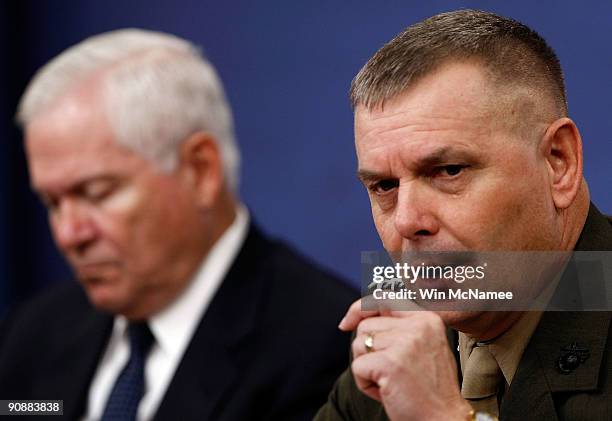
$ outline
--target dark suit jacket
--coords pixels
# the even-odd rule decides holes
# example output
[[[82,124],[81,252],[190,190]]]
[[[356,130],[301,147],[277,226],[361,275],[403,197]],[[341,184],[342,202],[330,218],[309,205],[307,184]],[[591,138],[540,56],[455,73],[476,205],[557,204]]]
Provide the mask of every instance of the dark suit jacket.
[[[349,336],[338,332],[337,324],[357,294],[338,280],[314,267],[287,247],[267,239],[251,226],[245,243],[199,325],[172,380],[154,420],[309,420],[323,403],[336,378],[348,363]],[[64,419],[75,420],[84,414],[89,385],[111,332],[113,316],[93,310],[78,284],[69,282],[51,290],[11,315],[0,336],[0,399],[63,399]]]
[[[545,312],[522,357],[509,390],[503,401],[500,412],[500,420],[541,421],[568,420],[612,420],[612,337],[610,312]],[[355,420],[373,421],[389,420],[382,405],[361,393],[357,388],[349,367],[338,379],[326,403],[314,419],[318,421]],[[585,225],[575,249],[580,251],[603,250],[612,250],[612,224],[592,204]],[[574,342],[587,347],[591,354],[586,361],[568,374],[562,374],[558,367],[558,360],[563,354],[562,349]]]

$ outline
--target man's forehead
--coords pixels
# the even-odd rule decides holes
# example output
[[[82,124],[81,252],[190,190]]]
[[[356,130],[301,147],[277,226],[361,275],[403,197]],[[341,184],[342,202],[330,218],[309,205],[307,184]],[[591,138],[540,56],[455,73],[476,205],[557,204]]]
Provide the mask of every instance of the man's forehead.
[[[92,109],[83,108],[79,109],[73,108],[76,103],[66,103],[67,107],[53,110],[34,119],[26,128],[26,147],[32,187],[38,190],[64,190],[85,180],[121,173],[127,169],[139,167],[143,160],[134,152],[116,142],[108,124]],[[62,118],[70,115],[75,118],[71,119]]]
[[[84,186],[89,183],[104,180],[114,180],[121,179],[128,170],[124,166],[116,165],[111,161],[107,161],[109,165],[97,165],[93,162],[89,161],[79,162],[66,160],[61,163],[61,166],[56,166],[40,161],[36,164],[30,166],[30,176],[31,186],[34,191],[40,194],[62,194]]]
[[[449,62],[440,66],[433,71],[422,77],[400,93],[372,107],[366,107],[362,104],[358,104],[355,109],[356,125],[378,123],[382,120],[400,120],[409,116],[429,115],[433,117],[450,120],[458,118],[469,119],[476,119],[484,117],[495,111],[495,102],[490,99],[495,93],[486,69],[480,64],[473,62]]]
[[[120,156],[113,156],[109,153],[104,153],[93,155],[88,153],[86,154],[75,151],[75,153],[63,155],[59,160],[52,155],[33,154],[29,160],[29,168],[32,187],[36,190],[62,191],[69,189],[76,184],[79,184],[89,180],[106,177],[112,174],[120,173],[127,162],[122,160]]]
[[[442,160],[452,154],[481,149],[487,149],[493,135],[493,127],[488,117],[484,116],[465,116],[453,115],[437,112],[427,113],[422,110],[415,110],[415,112],[405,111],[375,120],[360,120],[357,116],[356,123],[356,146],[359,159],[364,152],[372,156],[380,154],[385,154],[394,149],[412,160]]]

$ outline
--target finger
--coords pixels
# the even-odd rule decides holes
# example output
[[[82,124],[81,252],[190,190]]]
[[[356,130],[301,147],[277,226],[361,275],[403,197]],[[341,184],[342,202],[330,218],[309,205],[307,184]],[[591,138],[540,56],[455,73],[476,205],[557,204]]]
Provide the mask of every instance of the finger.
[[[361,380],[355,377],[355,381],[359,390],[367,396],[377,401],[382,403],[382,398],[379,386],[375,383],[367,381]]]
[[[371,317],[361,320],[358,325],[356,331],[357,334],[370,333],[376,333],[386,331],[393,329],[400,328],[406,324],[405,318],[400,318],[388,316],[377,316],[375,317]]]
[[[361,298],[352,304],[338,326],[340,330],[347,331],[351,331],[355,329],[358,325],[360,321],[364,319],[369,317],[373,317],[379,315],[379,313],[377,310],[369,311],[361,311]]]
[[[396,331],[380,331],[375,333],[365,332],[357,335],[351,345],[351,349],[354,359],[368,353],[384,351],[397,342],[398,332]],[[370,349],[366,344],[367,340],[371,345]]]
[[[352,304],[338,326],[342,331],[354,331],[361,321],[365,319],[375,317],[380,315],[403,318],[410,317],[417,311],[426,311],[414,302],[406,302],[406,304],[402,306],[402,310],[393,309],[385,304],[385,302],[381,302],[376,310],[362,310],[362,299],[359,299]]]
[[[434,313],[428,312],[413,312],[411,317],[386,317],[380,316],[368,318],[361,321],[356,330],[356,335],[351,345],[351,349],[355,358],[368,352],[385,350],[391,347],[400,346],[404,346],[409,341],[413,339],[418,341],[428,340],[434,343],[438,343],[442,339],[447,347],[446,329],[439,316]],[[368,350],[368,346],[366,346],[366,341],[369,337],[373,349]]]
[[[353,360],[351,367],[356,385],[366,395],[380,402],[381,400],[381,389],[384,385],[388,376],[385,370],[385,366],[389,366],[386,362],[386,358],[384,353],[369,353]]]
[[[383,315],[391,315],[393,314],[398,317],[401,317],[408,312],[426,310],[413,300],[405,299],[378,299],[373,295],[362,296],[361,306],[362,310],[375,311]]]
[[[427,310],[420,306],[416,302],[409,300],[402,300],[401,303],[382,301],[379,306],[379,311],[381,315],[396,317],[409,317],[416,312],[427,311]]]

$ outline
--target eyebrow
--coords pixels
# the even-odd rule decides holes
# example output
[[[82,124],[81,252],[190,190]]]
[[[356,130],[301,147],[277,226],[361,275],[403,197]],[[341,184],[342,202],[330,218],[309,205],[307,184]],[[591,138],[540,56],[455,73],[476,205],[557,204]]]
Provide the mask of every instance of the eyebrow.
[[[418,164],[420,166],[424,167],[433,166],[441,164],[446,163],[453,160],[467,160],[472,161],[476,159],[476,155],[464,149],[459,149],[455,147],[450,146],[446,146],[436,150],[422,158]]]
[[[364,169],[359,169],[357,172],[357,178],[363,183],[379,180],[387,178],[391,178],[390,177],[383,174]]]
[[[450,161],[457,160],[473,162],[477,159],[477,155],[468,151],[451,146],[445,146],[434,150],[417,161],[417,168],[426,168],[447,163]],[[363,182],[375,181],[394,177],[386,173],[381,173],[366,169],[360,168],[357,172],[358,179]]]

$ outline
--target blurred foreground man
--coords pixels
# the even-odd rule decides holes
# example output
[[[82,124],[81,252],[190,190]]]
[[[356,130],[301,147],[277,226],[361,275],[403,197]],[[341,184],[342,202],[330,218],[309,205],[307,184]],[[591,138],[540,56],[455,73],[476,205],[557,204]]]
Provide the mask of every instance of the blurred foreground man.
[[[39,71],[21,100],[18,117],[25,130],[26,148],[32,186],[47,206],[54,239],[81,283],[61,284],[14,313],[5,324],[0,339],[0,399],[63,399],[64,419],[81,420],[310,420],[347,362],[348,335],[336,331],[335,324],[355,296],[336,279],[316,269],[284,245],[263,237],[237,198],[239,154],[233,138],[232,116],[216,72],[190,43],[170,35],[138,30],[121,30],[90,38],[64,52]]]
[[[554,250],[612,250],[612,225],[592,204],[582,170],[582,148],[580,135],[574,122],[568,118],[563,78],[558,58],[539,35],[518,22],[485,12],[461,11],[438,15],[409,27],[379,50],[352,81],[351,98],[355,113],[355,134],[360,178],[369,192],[374,222],[387,252]],[[316,420],[489,420],[497,418],[512,420],[600,420],[612,418],[612,344],[610,340],[610,312],[588,312],[362,311],[359,300],[350,307],[339,328],[354,332],[351,367],[339,379],[327,403],[320,411]],[[458,332],[459,356],[453,355],[457,344],[448,345],[446,325]],[[575,342],[576,358],[562,352]]]

